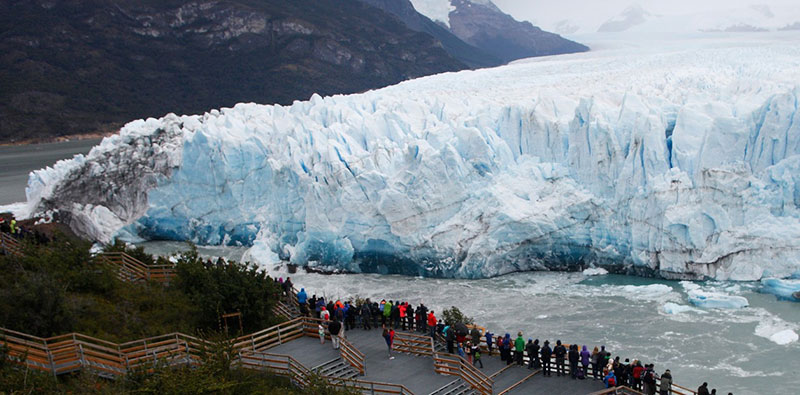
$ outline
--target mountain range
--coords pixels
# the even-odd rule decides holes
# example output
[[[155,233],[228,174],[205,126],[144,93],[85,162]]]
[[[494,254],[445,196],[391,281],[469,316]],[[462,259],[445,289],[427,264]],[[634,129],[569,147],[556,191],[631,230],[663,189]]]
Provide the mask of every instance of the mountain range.
[[[491,32],[491,24],[469,19],[488,17],[485,13],[456,17],[453,30],[418,13],[408,0],[224,0],[179,1],[175,0],[0,0],[0,142],[48,140],[58,136],[114,131],[131,119],[161,116],[170,112],[181,114],[198,113],[243,102],[288,104],[309,98],[313,94],[328,95],[360,92],[431,74],[499,65],[515,58],[581,50],[586,48],[559,38],[563,45],[540,51],[496,51],[501,40],[506,47],[518,48],[520,42],[550,42],[551,36],[515,37],[533,34],[536,29],[510,31],[503,37]]]

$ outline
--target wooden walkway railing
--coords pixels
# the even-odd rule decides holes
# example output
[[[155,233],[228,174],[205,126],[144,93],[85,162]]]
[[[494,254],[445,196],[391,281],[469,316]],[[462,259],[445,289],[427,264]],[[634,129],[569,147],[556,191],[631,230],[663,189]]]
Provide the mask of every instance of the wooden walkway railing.
[[[5,232],[0,232],[0,251],[6,254],[10,255],[19,256],[23,256],[23,251],[21,246],[17,239],[10,234]]]
[[[450,375],[459,377],[479,394],[484,395],[491,395],[493,392],[493,379],[484,374],[463,358],[457,355],[442,353],[435,353],[433,356],[435,372],[439,374]]]
[[[174,265],[148,265],[129,255],[123,252],[106,252],[97,255],[94,259],[96,263],[102,263],[110,265],[118,270],[118,278],[123,281],[131,282],[144,281],[153,281],[167,283],[171,281],[176,275]]]
[[[179,364],[197,364],[203,349],[208,348],[210,343],[198,338],[180,333],[175,333],[122,343],[114,343],[77,333],[73,333],[47,338],[38,337],[0,327],[0,343],[7,351],[7,357],[11,360],[37,370],[45,371],[56,375],[86,368],[103,372],[115,376],[127,374],[131,370],[158,363]],[[318,337],[317,326],[320,320],[306,317],[301,317],[233,340],[233,351],[263,352],[277,346],[304,336]],[[350,343],[344,340],[340,349],[342,358],[363,375],[366,371],[366,357]]]
[[[395,335],[392,346],[393,350],[400,352],[408,353],[420,356],[433,356],[434,352],[434,346],[432,337],[406,332],[396,332]]]
[[[288,378],[296,385],[305,389],[313,379],[315,373],[290,356],[259,351],[243,350],[239,352],[239,360],[242,367],[257,370],[266,370]],[[339,387],[359,390],[364,393],[394,395],[414,395],[409,389],[402,385],[355,379],[347,379],[325,376],[318,376],[329,384]]]
[[[76,371],[84,368],[95,371],[105,376],[118,376],[126,374],[132,370],[151,367],[158,363],[177,364],[198,364],[200,351],[205,346],[204,341],[191,336],[176,333],[118,344],[77,333],[73,333],[47,338],[42,338],[11,330],[0,328],[0,343],[6,350],[8,359],[33,369],[43,371],[57,375]]]

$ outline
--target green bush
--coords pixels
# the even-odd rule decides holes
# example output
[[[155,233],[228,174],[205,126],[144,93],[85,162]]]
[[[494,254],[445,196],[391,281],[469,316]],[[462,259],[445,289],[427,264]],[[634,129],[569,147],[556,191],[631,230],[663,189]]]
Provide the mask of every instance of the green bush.
[[[220,315],[241,312],[243,329],[247,333],[265,328],[279,322],[273,317],[272,310],[280,290],[279,286],[264,272],[260,272],[252,265],[229,261],[225,264],[209,263],[205,262],[199,257],[196,248],[192,247],[189,251],[180,255],[176,267],[177,275],[173,286],[188,296],[193,303],[202,309],[199,327],[209,329],[218,328]]]
[[[452,306],[448,309],[443,310],[442,315],[444,322],[450,325],[461,323],[468,325],[473,325],[475,320],[471,317],[467,316],[463,313],[455,306]]]

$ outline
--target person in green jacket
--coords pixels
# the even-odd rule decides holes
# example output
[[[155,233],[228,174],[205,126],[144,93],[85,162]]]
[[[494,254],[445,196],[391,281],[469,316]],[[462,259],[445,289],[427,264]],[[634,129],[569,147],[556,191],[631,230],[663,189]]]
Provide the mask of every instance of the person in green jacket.
[[[391,321],[390,318],[393,305],[391,300],[384,304],[383,309],[383,318],[382,322],[391,325]]]
[[[523,365],[523,354],[525,347],[525,342],[522,336],[522,332],[520,331],[517,338],[516,338],[514,343],[515,351],[515,358],[518,365]]]

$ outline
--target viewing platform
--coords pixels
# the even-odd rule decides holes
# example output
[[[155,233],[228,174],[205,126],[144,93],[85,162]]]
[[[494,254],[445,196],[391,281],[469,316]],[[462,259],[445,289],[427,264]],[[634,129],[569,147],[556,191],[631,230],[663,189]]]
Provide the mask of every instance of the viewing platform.
[[[320,344],[318,325],[328,325],[324,320],[301,316],[295,289],[289,296],[277,301],[272,313],[287,319],[284,323],[233,339],[234,367],[260,370],[287,377],[302,389],[318,376],[332,385],[359,389],[365,394],[463,395],[468,394],[637,394],[641,393],[626,387],[606,388],[603,382],[588,376],[584,379],[571,379],[567,363],[565,376],[544,376],[540,369],[528,369],[526,355],[522,366],[501,361],[496,352],[490,356],[485,343],[481,342],[483,368],[474,367],[467,359],[446,352],[444,339],[438,334],[436,339],[420,333],[396,330],[391,360],[380,327],[371,330],[353,329],[345,332],[338,350],[332,348],[331,336],[326,333],[324,344]],[[134,370],[157,363],[192,366],[202,363],[201,352],[210,345],[208,341],[178,332],[119,344],[75,333],[46,338],[42,338],[0,327],[0,345],[6,350],[6,357],[11,361],[29,368],[57,375],[86,370],[110,379],[126,375]],[[123,253],[103,253],[94,258],[93,263],[116,267],[121,280],[130,282],[151,281],[167,284],[175,276],[173,267],[146,265]],[[4,253],[19,256],[23,252],[11,237],[2,239]],[[672,393],[678,395],[696,394],[693,390],[673,384]]]

